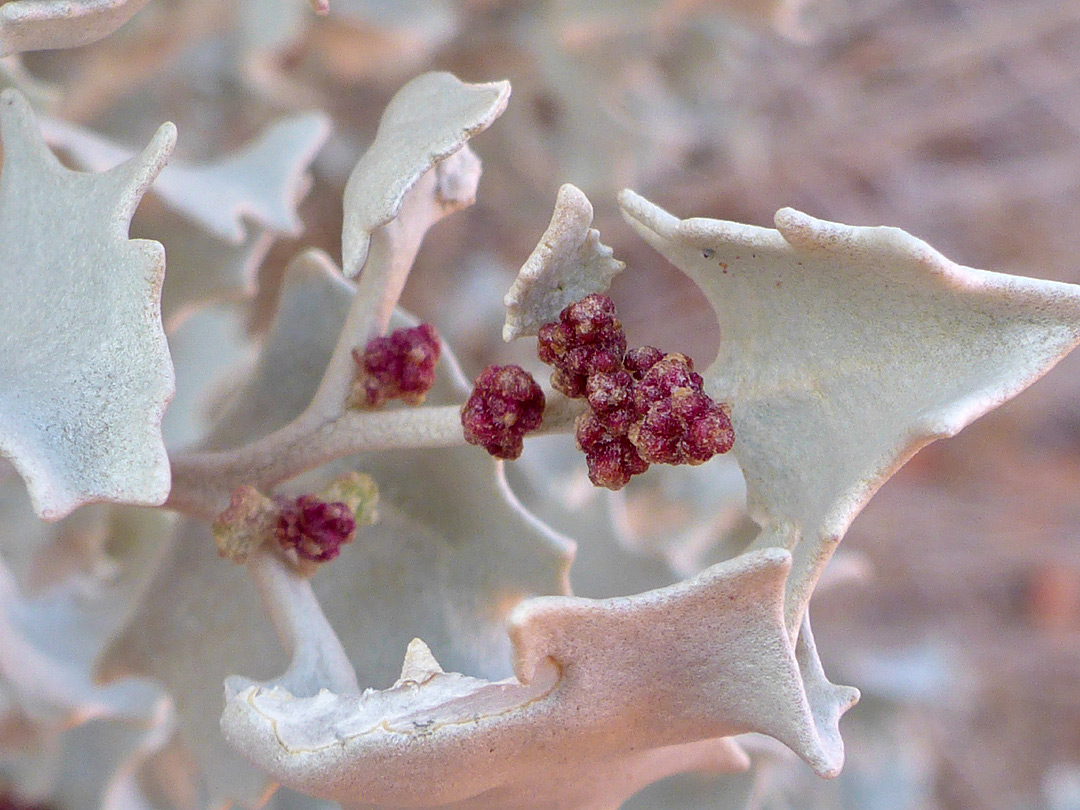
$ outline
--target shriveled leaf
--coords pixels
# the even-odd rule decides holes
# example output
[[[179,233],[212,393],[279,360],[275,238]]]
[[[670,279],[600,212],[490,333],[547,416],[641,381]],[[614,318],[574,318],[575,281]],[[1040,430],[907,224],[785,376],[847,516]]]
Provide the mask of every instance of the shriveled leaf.
[[[629,191],[620,197],[625,218],[637,232],[700,286],[717,313],[722,333],[719,356],[704,373],[709,394],[732,405],[736,455],[746,477],[750,512],[763,528],[757,544],[793,547],[794,563],[787,604],[789,631],[797,631],[815,582],[856,513],[889,476],[927,442],[950,435],[1028,386],[1080,341],[1080,287],[959,267],[919,240],[898,229],[847,226],[821,221],[787,208],[776,213],[776,230],[706,219],[678,219]]]
[[[0,322],[5,338],[0,344],[0,451],[11,458],[26,481],[36,513],[47,519],[59,519],[84,502],[107,501],[154,505],[163,502],[170,488],[169,466],[159,428],[164,409],[173,392],[173,375],[158,308],[165,261],[160,243],[128,239],[128,225],[138,201],[161,170],[175,142],[175,127],[165,124],[142,154],[108,171],[88,174],[66,170],[44,144],[26,100],[12,89],[0,93],[0,124],[5,152],[0,182]]]
[[[72,48],[88,44],[109,35],[125,23],[146,4],[147,0],[15,0],[0,6],[0,57],[25,51]]]
[[[570,551],[548,532],[523,517],[497,474],[496,464],[470,447],[438,451],[381,453],[355,457],[351,466],[373,475],[380,488],[380,523],[360,529],[355,540],[311,582],[332,626],[344,642],[352,665],[367,684],[391,684],[405,643],[416,635],[437,640],[448,663],[471,673],[498,678],[509,673],[504,622],[512,607],[529,594],[565,592]],[[286,668],[279,643],[244,570],[218,558],[207,526],[187,521],[174,539],[173,553],[155,583],[153,596],[106,658],[106,670],[146,672],[163,680],[178,702],[181,733],[207,775],[214,795],[254,804],[265,791],[267,778],[224,744],[218,728],[223,680],[234,672],[264,679]],[[277,317],[248,383],[239,390],[206,444],[215,448],[231,447],[271,432],[302,412],[319,382],[351,303],[353,290],[324,255],[309,251],[290,264]],[[428,399],[456,401],[463,397],[451,355],[444,349],[438,384]],[[415,475],[422,460],[426,475]]]
[[[507,311],[506,322],[503,328],[503,339],[509,341],[521,336],[535,336],[544,324],[555,320],[562,309],[592,293],[607,291],[613,277],[624,269],[624,263],[614,259],[612,249],[600,243],[598,231],[590,227],[593,220],[593,208],[586,196],[573,185],[565,184],[560,188],[550,224],[532,253],[520,270],[504,301]]]
[[[308,697],[296,697],[280,687],[252,684],[229,699],[221,724],[236,748],[290,787],[355,808],[414,806],[432,808],[613,808],[644,784],[687,767],[702,767],[700,744],[724,751],[733,764],[746,763],[722,737],[750,730],[771,734],[790,746],[820,774],[834,775],[844,754],[836,726],[839,714],[857,699],[855,690],[833,687],[819,712],[810,702],[783,620],[783,593],[791,556],[782,549],[766,549],[717,565],[692,580],[638,596],[608,600],[544,597],[524,601],[509,620],[515,677],[496,682],[440,671],[422,650],[411,648],[400,678],[391,689],[349,695],[324,691]],[[826,688],[815,678],[811,689]]]
[[[486,129],[505,109],[510,93],[509,82],[466,84],[447,72],[423,74],[401,88],[384,111],[375,140],[352,171],[345,189],[342,244],[344,272],[351,277],[358,275],[367,258],[372,231],[397,217],[408,191],[435,165],[461,149],[471,136]]]
[[[309,188],[308,166],[327,138],[330,128],[329,118],[321,113],[310,113],[284,119],[269,127],[245,148],[209,163],[197,165],[173,164],[163,171],[153,186],[153,192],[174,209],[219,239],[237,245],[245,241],[245,218],[272,232],[296,236],[303,230],[295,208]],[[45,136],[54,147],[62,148],[82,167],[102,171],[128,158],[129,150],[93,132],[57,119],[48,119],[44,127]]]

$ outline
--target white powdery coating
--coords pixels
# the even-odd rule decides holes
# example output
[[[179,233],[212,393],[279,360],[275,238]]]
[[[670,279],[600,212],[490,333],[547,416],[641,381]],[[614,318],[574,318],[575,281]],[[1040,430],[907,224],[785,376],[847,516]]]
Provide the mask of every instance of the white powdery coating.
[[[510,618],[515,677],[496,682],[438,671],[413,643],[399,682],[388,690],[338,694],[328,690],[299,698],[276,686],[234,684],[221,724],[231,743],[287,786],[355,808],[399,807],[448,808],[615,808],[632,792],[659,777],[701,765],[707,751],[714,767],[745,767],[745,760],[724,736],[749,731],[771,734],[790,746],[821,775],[836,775],[844,757],[836,722],[857,698],[856,690],[830,685],[819,671],[810,636],[793,649],[783,622],[783,592],[791,556],[781,549],[766,549],[714,566],[691,580],[637,596],[605,600],[542,596],[522,603]]]
[[[371,452],[354,459],[352,466],[374,476],[382,492],[379,523],[359,529],[357,540],[312,579],[323,610],[339,635],[355,668],[368,684],[391,683],[404,645],[417,634],[436,645],[447,665],[497,678],[509,673],[504,619],[520,600],[537,593],[566,593],[571,549],[523,516],[490,457],[467,446],[436,450]],[[179,724],[214,798],[255,806],[266,791],[270,778],[246,762],[223,741],[218,727],[223,681],[234,672],[259,677],[282,669],[282,652],[243,568],[220,561],[206,525],[185,520],[172,540],[170,553],[135,618],[103,657],[106,672],[141,672],[155,677],[177,699]],[[277,316],[248,379],[235,393],[206,441],[210,447],[236,447],[281,427],[304,409],[320,379],[355,292],[324,254],[309,250],[295,258],[286,272]],[[460,402],[467,393],[451,351],[444,346],[430,402]],[[298,623],[322,617],[318,604],[297,604],[308,586],[278,576],[280,606],[270,613],[292,617]],[[325,678],[306,683],[305,645],[291,642],[289,652],[301,658],[284,682],[293,694],[316,694],[320,686],[334,688]],[[310,623],[289,634],[293,639],[337,644],[330,630],[321,640]],[[391,322],[392,328],[416,324],[399,313]]]
[[[111,34],[126,22],[146,4],[147,0],[17,0],[0,5],[0,57],[26,51],[72,48],[88,44]]]
[[[128,227],[135,207],[166,161],[175,141],[175,126],[164,124],[143,153],[107,172],[86,174],[65,169],[45,146],[25,98],[10,89],[0,96],[0,132],[3,138],[4,160],[0,184],[0,452],[9,456],[27,483],[35,511],[45,519],[57,520],[85,502],[106,501],[147,505],[162,504],[170,489],[170,471],[159,425],[174,388],[173,371],[160,318],[160,298],[165,255],[159,242],[128,239]]]
[[[814,584],[855,515],[890,475],[931,440],[951,435],[1028,386],[1080,342],[1080,287],[977,270],[956,265],[920,240],[896,228],[848,226],[821,221],[787,208],[776,213],[776,230],[707,219],[680,220],[628,190],[619,197],[626,221],[647,241],[700,286],[716,312],[723,337],[717,358],[704,373],[708,394],[731,405],[736,438],[734,451],[746,477],[750,512],[762,527],[757,547],[774,545],[795,549],[787,606],[789,632],[797,632]]]
[[[507,315],[502,338],[508,342],[518,337],[537,335],[541,326],[554,321],[565,307],[593,293],[602,293],[609,288],[612,278],[625,268],[625,264],[613,258],[613,249],[600,243],[598,231],[590,227],[593,220],[593,208],[584,193],[569,183],[560,188],[550,224],[524,265],[504,299]]]
[[[437,72],[420,75],[401,88],[384,111],[375,139],[351,173],[344,194],[344,220],[342,236],[343,270],[348,277],[356,276],[366,261],[372,231],[397,217],[407,193],[422,176],[439,162],[461,149],[470,137],[486,129],[505,109],[511,91],[508,81],[468,85],[449,73]]]

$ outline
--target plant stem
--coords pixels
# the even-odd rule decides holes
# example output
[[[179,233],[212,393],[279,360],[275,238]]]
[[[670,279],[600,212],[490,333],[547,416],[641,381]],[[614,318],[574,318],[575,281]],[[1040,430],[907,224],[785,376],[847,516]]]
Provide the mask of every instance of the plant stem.
[[[450,405],[374,411],[349,411],[338,417],[316,422],[306,413],[281,429],[245,446],[229,451],[186,453],[172,461],[172,488],[166,507],[211,521],[225,508],[232,489],[245,484],[267,492],[287,480],[334,460],[365,451],[451,447],[465,445],[459,405]],[[534,435],[570,432],[583,404],[548,390],[544,423]]]

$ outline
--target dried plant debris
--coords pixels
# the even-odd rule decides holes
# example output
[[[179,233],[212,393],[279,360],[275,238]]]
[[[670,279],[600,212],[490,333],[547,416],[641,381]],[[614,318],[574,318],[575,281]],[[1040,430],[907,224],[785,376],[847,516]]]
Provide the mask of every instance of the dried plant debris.
[[[520,270],[504,301],[507,311],[506,322],[503,328],[503,339],[509,341],[522,336],[536,336],[543,325],[554,321],[564,308],[592,293],[601,293],[607,290],[614,276],[624,269],[624,263],[614,259],[612,249],[600,243],[598,231],[592,228],[593,209],[585,194],[570,183],[560,188],[550,224],[532,253]]]
[[[1070,285],[959,267],[919,240],[896,228],[853,227],[821,221],[787,208],[776,213],[776,230],[706,219],[680,220],[630,191],[620,197],[625,218],[638,233],[701,287],[717,314],[723,333],[719,356],[704,373],[709,393],[731,404],[737,440],[734,451],[746,476],[750,512],[763,528],[757,543],[795,549],[787,606],[789,629],[796,633],[815,582],[851,521],[882,483],[920,448],[937,438],[949,436],[1025,388],[1080,342],[1080,289]]]
[[[88,44],[111,34],[131,18],[146,4],[147,0],[15,0],[0,7],[0,57],[22,52],[51,49],[72,48]]]
[[[45,145],[26,100],[14,90],[5,90],[0,98],[4,161],[0,181],[0,318],[6,338],[0,347],[0,450],[10,457],[27,483],[36,513],[47,519],[59,519],[84,502],[107,501],[153,505],[163,502],[170,488],[169,467],[160,427],[164,409],[173,392],[173,373],[160,317],[159,303],[164,269],[163,249],[157,242],[127,239],[127,229],[135,207],[166,161],[175,141],[175,127],[166,123],[140,155],[106,172],[86,174],[65,169]]]
[[[350,277],[356,276],[366,261],[372,231],[397,217],[407,193],[421,177],[438,163],[461,149],[470,137],[487,128],[505,110],[510,94],[510,83],[465,84],[449,73],[426,73],[406,84],[395,96],[383,114],[375,141],[354,168],[345,189],[342,246],[344,272]]]

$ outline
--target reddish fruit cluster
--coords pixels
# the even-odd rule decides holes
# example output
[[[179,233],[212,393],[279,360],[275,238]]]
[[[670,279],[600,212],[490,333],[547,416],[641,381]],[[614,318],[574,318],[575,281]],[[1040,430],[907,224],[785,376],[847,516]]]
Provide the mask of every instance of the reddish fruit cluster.
[[[283,503],[275,530],[276,537],[283,547],[294,550],[300,558],[317,562],[324,562],[336,558],[340,553],[342,546],[353,539],[356,529],[356,522],[353,512],[345,503],[324,501],[312,495],[303,495],[291,502]]]
[[[425,323],[415,327],[396,330],[387,336],[371,339],[363,351],[353,348],[353,356],[357,366],[357,379],[349,403],[355,407],[375,408],[392,399],[400,399],[411,405],[421,404],[435,381],[435,368],[439,360],[441,349],[438,333],[432,325]]]
[[[617,318],[614,304],[606,295],[592,294],[563,309],[556,322],[543,325],[538,334],[538,351],[540,360],[556,368],[550,379],[553,387],[572,398],[579,398],[586,394],[587,379],[594,374],[618,372],[622,367],[622,358],[626,350],[626,337]]]
[[[575,437],[579,448],[585,453],[590,481],[595,485],[617,490],[626,485],[632,476],[645,472],[651,466],[641,456],[626,434],[616,434],[609,431],[591,410],[578,417],[575,426]]]
[[[698,464],[731,448],[734,437],[728,411],[705,394],[701,376],[693,372],[692,361],[682,354],[666,354],[651,346],[626,350],[626,341],[611,298],[594,293],[562,310],[557,321],[541,327],[537,349],[541,360],[555,367],[551,380],[553,386],[571,398],[586,397],[590,408],[575,424],[578,447],[586,454],[590,480],[596,485],[619,490],[635,475],[644,472],[651,463]]]
[[[468,443],[482,446],[493,456],[504,459],[516,459],[522,454],[524,434],[535,429],[541,424],[546,400],[541,388],[528,372],[516,365],[486,367],[475,380],[473,393],[462,409],[461,416],[465,439]]]
[[[703,379],[692,370],[692,361],[683,354],[667,354],[648,369],[634,391],[635,409],[640,418],[629,429],[629,437],[643,459],[650,463],[681,464],[699,464],[731,449],[734,439],[734,433],[727,408],[715,402],[703,392]]]

